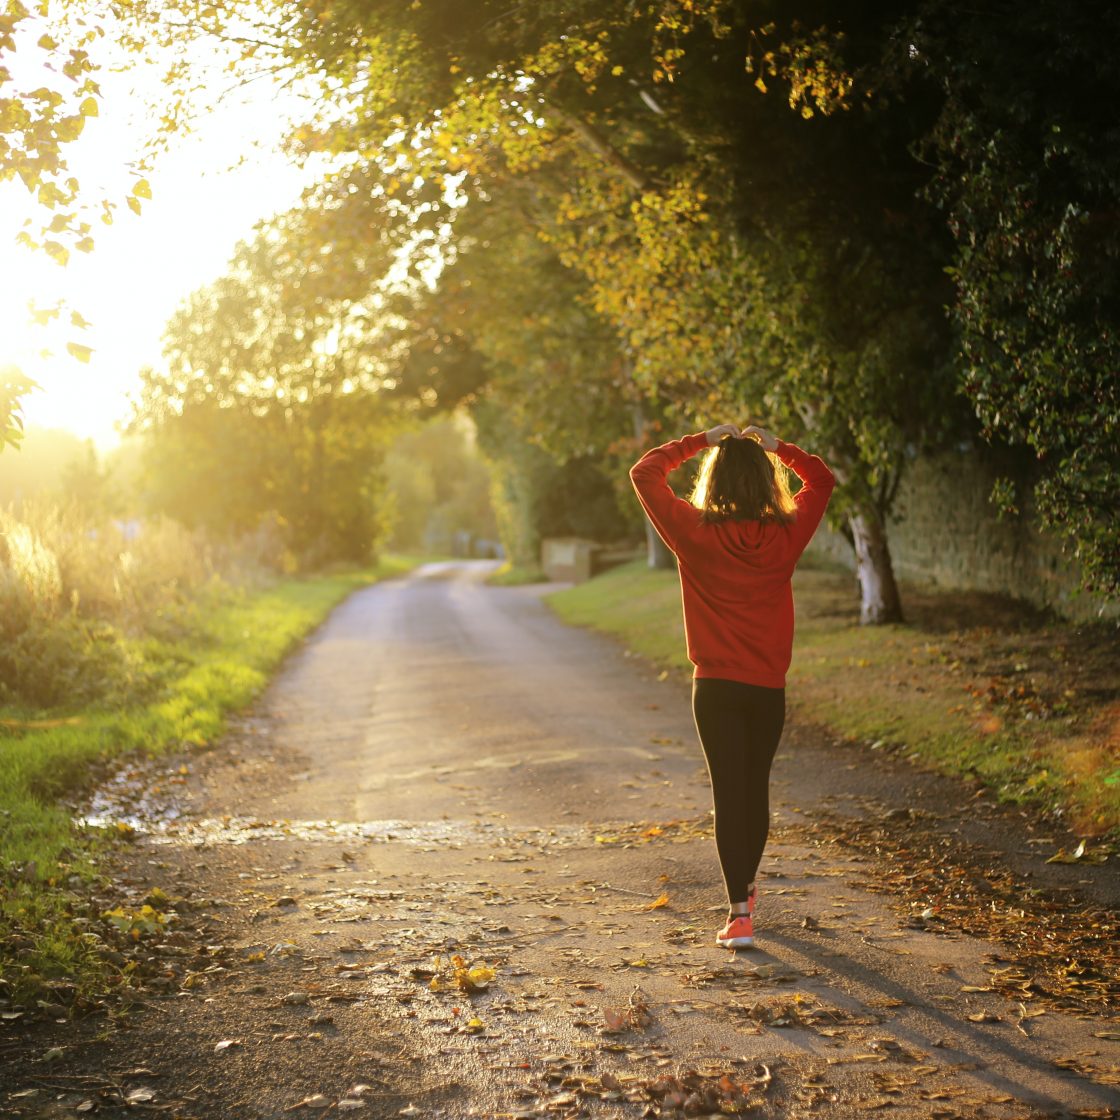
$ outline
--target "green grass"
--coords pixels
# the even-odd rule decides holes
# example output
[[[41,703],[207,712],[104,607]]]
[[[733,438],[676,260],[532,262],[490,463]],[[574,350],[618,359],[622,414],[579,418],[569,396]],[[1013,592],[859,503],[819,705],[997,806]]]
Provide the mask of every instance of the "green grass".
[[[787,685],[791,714],[869,748],[902,750],[920,762],[948,773],[978,779],[1005,800],[1061,812],[1066,822],[1086,836],[1115,835],[1120,829],[1120,690],[1115,628],[1076,626],[1045,618],[1021,604],[991,596],[903,587],[908,624],[879,627],[858,626],[858,603],[850,573],[803,566],[794,578],[798,633]],[[616,635],[630,650],[686,679],[692,671],[685,654],[677,573],[651,571],[640,562],[616,569],[574,588],[554,593],[547,600],[562,620]]]
[[[548,581],[548,577],[540,568],[514,566],[511,562],[506,561],[488,577],[486,582],[491,585],[500,586],[518,586]]]
[[[418,560],[391,557],[374,568],[283,580],[264,588],[234,593],[200,603],[186,632],[168,640],[142,639],[134,652],[165,681],[161,694],[144,702],[108,710],[89,709],[62,713],[0,710],[0,976],[22,993],[33,991],[41,978],[67,977],[85,991],[104,981],[103,970],[76,918],[82,916],[81,887],[95,877],[103,838],[75,826],[63,799],[79,797],[111,762],[136,751],[150,755],[209,744],[221,734],[228,716],[249,703],[260,692],[283,657],[350,592],[377,579],[404,573]]]

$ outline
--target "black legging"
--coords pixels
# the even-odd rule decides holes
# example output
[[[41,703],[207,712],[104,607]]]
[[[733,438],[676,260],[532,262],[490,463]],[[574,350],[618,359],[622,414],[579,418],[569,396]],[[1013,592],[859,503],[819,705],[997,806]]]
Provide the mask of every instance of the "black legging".
[[[730,903],[746,901],[749,885],[754,881],[769,831],[769,774],[784,724],[785,690],[721,679],[698,678],[693,681],[693,714],[711,779],[715,817],[715,840]]]

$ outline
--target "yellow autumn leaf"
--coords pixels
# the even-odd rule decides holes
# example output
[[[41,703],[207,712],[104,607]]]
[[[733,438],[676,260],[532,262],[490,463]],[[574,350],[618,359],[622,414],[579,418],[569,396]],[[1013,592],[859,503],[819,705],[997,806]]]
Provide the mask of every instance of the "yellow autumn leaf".
[[[150,185],[147,179],[142,178],[136,181],[132,189],[132,194],[136,197],[146,199],[152,199]]]
[[[491,967],[484,965],[474,966],[467,970],[466,974],[466,978],[470,987],[479,990],[486,988],[496,975],[496,971]]]
[[[91,347],[74,342],[67,342],[67,349],[71,356],[77,360],[85,363],[89,362],[93,351]]]
[[[663,893],[653,901],[642,908],[643,910],[650,911],[666,907],[669,903],[670,899],[668,893]]]

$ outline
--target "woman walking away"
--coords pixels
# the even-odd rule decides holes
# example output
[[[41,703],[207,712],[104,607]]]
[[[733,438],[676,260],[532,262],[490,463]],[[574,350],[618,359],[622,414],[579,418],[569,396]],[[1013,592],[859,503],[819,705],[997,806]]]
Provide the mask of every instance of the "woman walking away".
[[[753,946],[753,919],[757,894],[755,877],[769,831],[769,773],[785,720],[785,676],[791,659],[794,618],[791,578],[795,565],[820,522],[835,483],[825,462],[759,428],[723,424],[648,451],[629,472],[635,490],[654,527],[678,559],[688,657],[695,666],[692,698],[694,719],[707,763],[713,793],[716,844],[730,907],[728,922],[716,937],[718,945],[733,949]],[[690,503],[676,496],[667,482],[668,473],[708,447]],[[802,480],[802,487],[791,500],[782,463]]]

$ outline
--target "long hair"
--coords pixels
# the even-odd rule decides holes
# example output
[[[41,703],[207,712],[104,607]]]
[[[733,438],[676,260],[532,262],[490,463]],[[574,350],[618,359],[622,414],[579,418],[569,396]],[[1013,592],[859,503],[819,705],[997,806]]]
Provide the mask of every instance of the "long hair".
[[[785,524],[794,520],[795,508],[790,495],[785,466],[752,438],[727,436],[705,454],[690,500],[701,511],[703,519],[708,522],[752,520]]]

